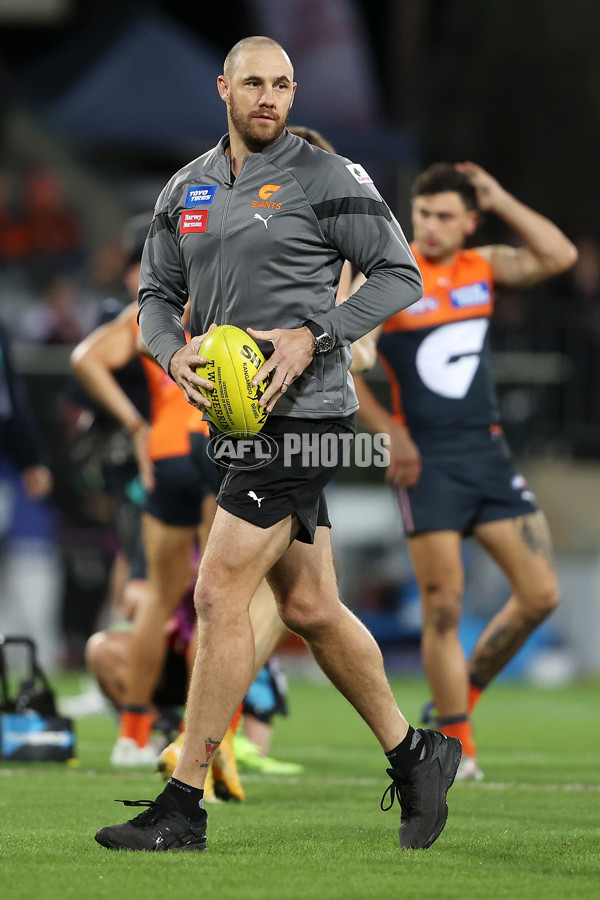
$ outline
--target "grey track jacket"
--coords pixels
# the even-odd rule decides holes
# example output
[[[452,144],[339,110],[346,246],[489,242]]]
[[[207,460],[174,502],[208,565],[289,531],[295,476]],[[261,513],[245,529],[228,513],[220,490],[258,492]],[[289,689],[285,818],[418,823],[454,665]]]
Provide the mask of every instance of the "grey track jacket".
[[[144,342],[167,372],[172,355],[186,343],[180,319],[189,294],[191,301],[191,335],[204,334],[212,322],[262,330],[296,328],[311,318],[334,338],[334,350],[317,357],[279,400],[272,414],[306,418],[335,418],[353,413],[358,406],[349,367],[352,358],[348,345],[421,297],[422,278],[399,224],[363,169],[342,157],[322,151],[286,130],[281,138],[261,152],[248,155],[236,180],[231,177],[227,135],[217,146],[176,173],[159,196],[143,255],[139,294],[139,321]],[[342,265],[347,258],[367,277],[367,282],[346,302],[336,307],[335,299]],[[269,356],[273,346],[268,342],[261,349]]]

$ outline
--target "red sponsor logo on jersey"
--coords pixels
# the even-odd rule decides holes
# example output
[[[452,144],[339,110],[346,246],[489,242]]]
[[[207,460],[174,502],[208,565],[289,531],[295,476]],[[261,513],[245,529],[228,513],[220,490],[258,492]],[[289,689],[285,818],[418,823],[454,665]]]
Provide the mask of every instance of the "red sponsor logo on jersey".
[[[180,228],[180,234],[206,232],[209,210],[184,210],[181,215]]]

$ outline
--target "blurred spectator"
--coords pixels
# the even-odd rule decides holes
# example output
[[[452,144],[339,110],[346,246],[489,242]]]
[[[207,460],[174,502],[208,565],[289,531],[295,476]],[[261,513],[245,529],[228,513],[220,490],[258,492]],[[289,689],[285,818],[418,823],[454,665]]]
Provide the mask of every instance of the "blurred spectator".
[[[27,264],[30,272],[46,275],[53,273],[72,271],[82,262],[84,255],[81,220],[78,213],[66,204],[60,179],[48,167],[38,167],[25,172],[23,187],[19,188],[6,172],[0,173],[0,262],[6,266]]]
[[[8,332],[0,325],[0,455],[8,458],[20,475],[27,495],[32,499],[42,499],[48,495],[52,488],[52,477],[50,472],[42,438],[37,429],[24,387],[13,366]]]
[[[106,242],[92,253],[87,263],[86,272],[87,276],[86,291],[94,303],[102,302],[107,297],[118,299],[123,307],[130,302],[130,297],[123,283],[123,273],[127,265],[127,252],[119,238],[115,238]]]
[[[60,574],[54,545],[52,508],[41,502],[48,497],[53,488],[53,477],[48,466],[45,438],[39,430],[22,381],[13,368],[9,334],[0,326],[0,504],[2,512],[0,530],[0,632],[26,634],[36,640],[43,665],[53,666],[56,662],[58,650],[57,614],[59,598]]]
[[[0,261],[4,266],[24,259],[27,253],[27,236],[22,205],[17,199],[14,180],[7,171],[0,171]]]
[[[49,260],[63,268],[68,268],[82,259],[82,230],[78,214],[67,206],[63,194],[62,184],[57,176],[48,168],[35,168],[29,172],[25,192],[25,224],[29,241],[28,252],[29,257]]]
[[[129,561],[138,547],[139,518],[144,496],[130,436],[120,424],[90,397],[77,380],[69,375],[61,391],[60,410],[63,438],[60,456],[56,464],[62,512],[60,533],[65,575],[65,585],[62,620],[66,653],[64,665],[78,666],[83,664],[83,650],[88,636],[99,627],[99,617],[118,605],[123,587],[129,576]],[[133,245],[126,240],[116,245],[106,244],[106,253],[100,251],[98,259],[108,262],[106,287],[112,292],[100,303],[87,305],[94,311],[94,320],[86,330],[86,334],[119,315],[124,307],[120,297],[129,296],[123,280],[125,271],[130,268],[131,254],[141,253],[151,213],[143,216],[143,226]],[[149,397],[147,383],[141,364],[137,358],[114,374],[117,380],[143,418],[149,416]],[[102,267],[98,266],[96,288],[102,281]]]
[[[22,340],[45,344],[74,344],[80,341],[88,329],[90,313],[94,311],[86,304],[80,303],[79,291],[74,282],[64,276],[60,275],[53,277],[46,283],[38,300],[34,300],[27,306],[20,322],[20,336]]]

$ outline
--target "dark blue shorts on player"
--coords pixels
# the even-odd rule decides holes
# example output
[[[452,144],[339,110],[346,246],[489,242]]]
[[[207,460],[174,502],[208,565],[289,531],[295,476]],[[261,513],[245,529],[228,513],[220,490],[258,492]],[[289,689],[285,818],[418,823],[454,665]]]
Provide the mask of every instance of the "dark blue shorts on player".
[[[165,524],[179,526],[195,526],[201,522],[201,505],[206,496],[219,490],[220,476],[216,466],[206,452],[209,439],[204,435],[194,433],[190,436],[192,450],[190,455],[159,459],[154,462],[155,486],[153,491],[148,495],[145,507],[146,511]]]
[[[295,539],[305,543],[313,543],[316,526],[330,527],[325,497],[323,491],[327,483],[342,464],[348,435],[354,434],[354,416],[337,419],[303,419],[271,415],[260,433],[277,451],[266,465],[257,465],[261,460],[261,443],[257,440],[255,452],[249,441],[249,452],[226,467],[217,501],[220,506],[228,512],[262,528],[267,528],[290,516],[296,516],[300,527]],[[314,441],[313,447],[323,441],[328,447],[335,446],[335,453],[328,456],[306,452],[306,441]],[[305,441],[297,452],[290,452],[290,444],[285,435],[294,435],[300,444],[304,435]],[[332,465],[332,455],[337,461]]]
[[[454,441],[452,446],[437,443],[416,441],[421,453],[422,471],[417,486],[398,492],[398,499],[406,533],[411,536],[426,532],[451,530],[468,536],[476,525],[528,515],[538,511],[535,499],[522,476],[515,471],[512,456],[503,435],[497,433],[465,437],[462,447]]]

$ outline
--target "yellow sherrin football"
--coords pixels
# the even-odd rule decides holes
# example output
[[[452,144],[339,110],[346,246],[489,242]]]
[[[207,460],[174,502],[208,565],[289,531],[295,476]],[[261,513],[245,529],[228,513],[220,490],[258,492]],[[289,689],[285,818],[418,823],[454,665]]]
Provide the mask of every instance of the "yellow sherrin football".
[[[268,383],[268,379],[263,380],[257,387],[252,387],[252,379],[264,362],[264,357],[255,341],[244,330],[232,325],[221,325],[212,331],[201,344],[198,354],[207,358],[207,365],[196,368],[197,374],[211,381],[215,386],[213,391],[199,389],[212,403],[206,414],[217,428],[225,433],[236,432],[244,435],[257,434],[264,425],[268,414],[265,407],[259,406],[259,401]]]

